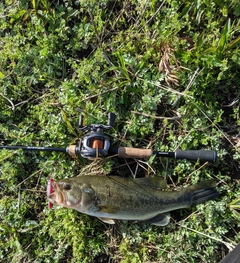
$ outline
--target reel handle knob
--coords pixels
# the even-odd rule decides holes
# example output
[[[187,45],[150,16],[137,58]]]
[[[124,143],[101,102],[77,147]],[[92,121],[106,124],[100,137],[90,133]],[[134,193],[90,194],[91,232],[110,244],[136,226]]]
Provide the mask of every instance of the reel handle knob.
[[[108,113],[108,126],[109,126],[113,127],[115,123],[116,115],[113,113]]]
[[[79,123],[78,127],[81,128],[83,128],[83,116],[84,115],[80,114],[79,119]]]

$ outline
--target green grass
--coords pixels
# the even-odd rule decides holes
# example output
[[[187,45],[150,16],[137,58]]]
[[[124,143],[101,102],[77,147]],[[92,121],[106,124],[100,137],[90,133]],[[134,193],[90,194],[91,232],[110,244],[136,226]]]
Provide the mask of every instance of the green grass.
[[[90,1],[7,0],[0,3],[0,138],[1,144],[63,147],[75,143],[82,134],[77,128],[79,109],[83,111],[86,123],[107,123],[107,112],[114,112],[117,116],[116,127],[110,132],[116,145],[150,148],[161,151],[169,151],[193,149],[210,149],[218,151],[218,161],[214,164],[204,164],[153,157],[139,166],[136,176],[151,175],[164,176],[173,189],[192,184],[204,179],[216,179],[221,195],[219,199],[199,205],[191,210],[174,211],[169,225],[163,228],[140,223],[120,221],[114,226],[109,226],[96,219],[65,208],[48,209],[45,190],[49,177],[58,179],[91,173],[131,175],[131,170],[135,171],[137,160],[131,161],[128,165],[122,160],[115,158],[92,162],[78,158],[74,160],[62,153],[30,152],[0,150],[0,262],[123,262],[180,262],[219,262],[240,240],[239,230],[240,220],[239,162],[240,158],[239,116],[240,84],[240,22],[240,5],[237,0],[233,1],[116,1]]]

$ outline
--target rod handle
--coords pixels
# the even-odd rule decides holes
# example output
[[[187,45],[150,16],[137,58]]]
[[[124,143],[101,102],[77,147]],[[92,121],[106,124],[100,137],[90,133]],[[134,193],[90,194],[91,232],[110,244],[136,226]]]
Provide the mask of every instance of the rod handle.
[[[121,158],[147,158],[151,157],[152,153],[152,150],[150,149],[143,149],[127,147],[119,147],[118,150],[118,157]]]
[[[175,153],[175,159],[181,159],[194,160],[198,160],[201,162],[207,162],[207,161],[211,162],[215,162],[217,158],[217,154],[215,151],[207,150],[177,150]]]

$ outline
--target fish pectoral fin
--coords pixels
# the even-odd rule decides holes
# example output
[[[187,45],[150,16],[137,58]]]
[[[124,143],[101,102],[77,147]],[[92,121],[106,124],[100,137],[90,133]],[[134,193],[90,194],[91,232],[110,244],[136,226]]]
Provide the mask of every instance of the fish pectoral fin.
[[[98,217],[99,219],[105,223],[110,224],[115,224],[115,221],[111,219],[102,217]]]
[[[98,211],[103,213],[114,214],[117,212],[118,212],[118,208],[113,206],[100,205],[96,206],[98,207]]]
[[[154,217],[147,220],[145,221],[147,222],[157,226],[165,226],[169,223],[170,219],[170,216],[166,214],[158,214],[158,215]]]

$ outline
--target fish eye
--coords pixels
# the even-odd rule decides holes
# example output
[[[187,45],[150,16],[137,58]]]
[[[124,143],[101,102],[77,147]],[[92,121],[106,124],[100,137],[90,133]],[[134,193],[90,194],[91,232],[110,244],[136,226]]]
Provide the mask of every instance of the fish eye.
[[[63,189],[66,190],[70,190],[71,188],[71,184],[65,183],[64,182]]]

